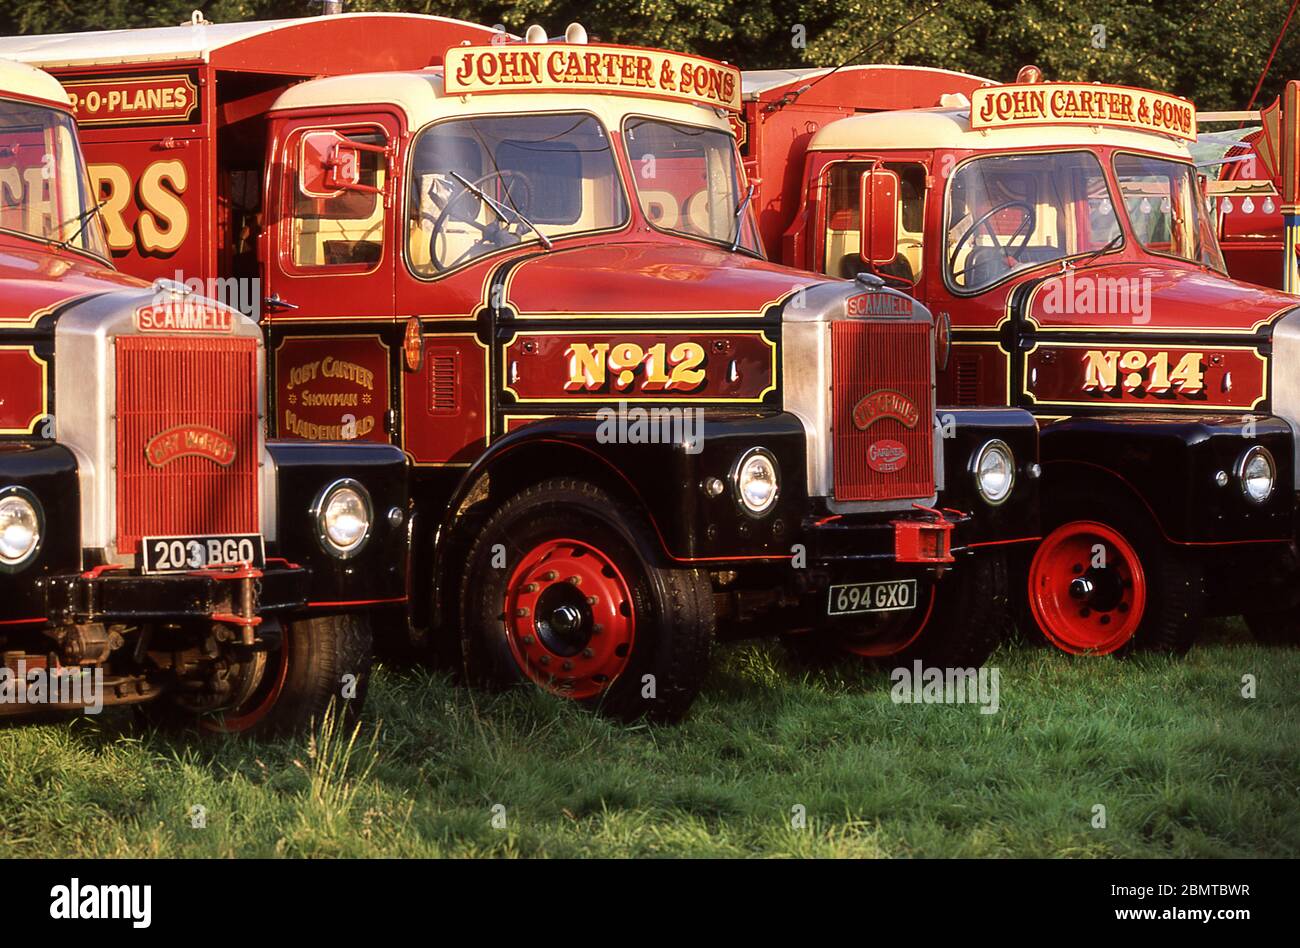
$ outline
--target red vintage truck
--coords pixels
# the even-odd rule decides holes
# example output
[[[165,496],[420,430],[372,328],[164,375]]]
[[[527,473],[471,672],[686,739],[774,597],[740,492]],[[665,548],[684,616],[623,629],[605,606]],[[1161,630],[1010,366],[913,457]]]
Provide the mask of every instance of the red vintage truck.
[[[746,74],[740,131],[764,244],[782,263],[836,276],[866,268],[927,305],[952,330],[953,354],[938,383],[941,403],[1022,406],[1039,417],[1042,440],[1044,533],[1021,577],[1029,614],[1052,642],[1071,652],[1109,652],[1144,643],[1180,650],[1191,644],[1202,615],[1242,614],[1261,639],[1294,641],[1297,635],[1297,424],[1300,420],[1300,309],[1294,297],[1230,279],[1187,147],[1198,127],[1192,103],[1162,93],[1096,84],[1045,83],[1031,66],[1009,85],[941,70],[888,66]]]
[[[371,615],[405,604],[407,477],[405,457],[387,445],[267,441],[263,423],[265,345],[257,325],[239,312],[171,284],[152,285],[113,270],[83,162],[71,103],[58,81],[28,65],[0,62],[0,716],[132,704],[223,731],[292,731],[319,723],[333,701],[355,712],[364,697],[371,661]]]
[[[935,409],[936,366],[947,359],[948,339],[922,305],[873,276],[833,281],[766,261],[728,118],[740,110],[740,72],[725,64],[669,52],[590,44],[579,26],[554,41],[534,27],[524,41],[439,18],[360,14],[299,20],[0,40],[0,52],[48,67],[76,98],[87,151],[123,270],[176,278],[260,280],[255,297],[270,348],[268,414],[276,435],[400,444],[414,468],[412,626],[440,657],[454,657],[473,680],[497,686],[526,682],[621,716],[679,717],[700,687],[714,635],[784,630],[797,650],[979,664],[1000,636],[1006,613],[1005,548],[1037,539],[1037,429],[1029,413],[1008,407]]]

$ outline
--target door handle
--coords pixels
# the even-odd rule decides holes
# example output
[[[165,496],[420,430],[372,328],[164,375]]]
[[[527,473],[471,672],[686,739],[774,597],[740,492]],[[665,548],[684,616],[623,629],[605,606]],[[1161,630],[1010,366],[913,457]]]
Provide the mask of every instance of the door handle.
[[[299,308],[298,306],[280,298],[278,294],[263,298],[263,305],[272,312],[276,312],[284,310],[295,310]]]

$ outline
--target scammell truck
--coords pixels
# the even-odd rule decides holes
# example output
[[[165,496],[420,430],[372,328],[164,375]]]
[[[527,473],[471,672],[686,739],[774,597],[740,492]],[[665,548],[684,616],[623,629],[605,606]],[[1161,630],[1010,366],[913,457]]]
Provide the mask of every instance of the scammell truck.
[[[405,457],[390,445],[268,440],[265,435],[265,345],[259,326],[238,311],[171,283],[152,284],[114,270],[81,153],[71,101],[58,81],[27,65],[0,60],[0,673],[0,715],[133,704],[171,721],[192,720],[223,731],[295,732],[320,722],[331,706],[352,715],[361,706],[370,667],[373,612],[403,608],[406,600],[408,489]]]
[[[939,403],[1017,407],[1033,412],[1041,430],[1043,536],[1019,565],[1015,590],[1026,624],[1069,653],[1103,654],[1144,647],[1181,652],[1192,644],[1204,615],[1240,615],[1264,641],[1297,639],[1300,568],[1296,552],[1300,382],[1300,307],[1294,297],[1229,277],[1189,145],[1198,132],[1194,104],[1174,96],[1125,86],[1046,82],[1033,66],[1007,84],[939,69],[879,65],[745,74],[738,127],[750,179],[762,181],[752,201],[768,254],[788,265],[835,277],[864,269],[928,307],[951,333],[952,354],[938,380]]]

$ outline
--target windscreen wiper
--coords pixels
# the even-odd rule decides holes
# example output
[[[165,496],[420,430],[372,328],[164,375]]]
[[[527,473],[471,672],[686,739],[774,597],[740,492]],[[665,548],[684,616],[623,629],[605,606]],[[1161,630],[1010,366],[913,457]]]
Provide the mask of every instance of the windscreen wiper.
[[[755,190],[755,186],[752,182],[748,187],[745,195],[738,205],[735,212],[733,225],[734,231],[734,236],[729,249],[734,253],[738,249],[742,234],[742,217],[751,202]]]
[[[1122,230],[1109,241],[1101,247],[1087,255],[1067,262],[1071,268],[1076,269],[1087,265],[1100,256],[1119,246],[1123,240],[1123,233]]]
[[[502,223],[510,223],[507,213],[531,230],[539,239],[545,249],[550,250],[553,246],[553,242],[530,220],[513,206],[506,207],[489,196],[486,192],[457,172],[451,171],[451,175],[469,191],[476,196],[499,217]]]
[[[92,217],[98,213],[106,202],[102,202],[87,208],[75,217],[64,222],[60,226],[60,230],[69,225],[75,223],[79,225],[74,233],[65,239],[57,241],[57,245],[64,249],[74,249],[71,243],[81,236]]]

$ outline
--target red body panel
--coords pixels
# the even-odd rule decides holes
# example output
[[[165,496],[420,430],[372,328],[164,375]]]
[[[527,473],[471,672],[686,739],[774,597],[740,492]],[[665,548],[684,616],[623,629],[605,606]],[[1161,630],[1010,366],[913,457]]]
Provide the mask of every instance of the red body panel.
[[[62,305],[87,296],[140,285],[140,281],[114,272],[86,255],[0,233],[0,435],[28,435],[49,416],[52,399],[53,371],[45,349],[37,347],[42,335],[39,323]]]
[[[33,241],[0,234],[0,329],[33,327],[37,321],[60,305],[76,298],[119,288],[141,286],[141,280],[114,271],[85,255],[55,248],[39,249]]]
[[[345,438],[344,426],[348,426],[348,439],[388,442],[385,417],[389,405],[390,379],[390,349],[376,336],[357,335],[341,337],[285,337],[275,349],[276,404],[278,412],[274,427],[284,435],[311,440],[341,440]]]
[[[571,250],[534,256],[510,272],[505,301],[522,317],[569,317],[586,313],[614,316],[666,316],[676,319],[699,319],[714,315],[755,318],[802,287],[822,282],[820,278],[757,260],[743,258],[706,244],[664,238],[653,242],[613,242],[582,245]],[[681,287],[689,310],[664,294],[665,282]],[[660,302],[660,308],[646,310],[648,300]]]

